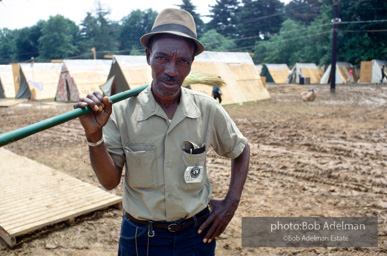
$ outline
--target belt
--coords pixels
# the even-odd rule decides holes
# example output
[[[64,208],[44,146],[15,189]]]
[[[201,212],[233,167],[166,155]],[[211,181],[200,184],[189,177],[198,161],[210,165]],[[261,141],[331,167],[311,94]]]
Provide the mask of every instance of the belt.
[[[168,231],[172,232],[176,232],[181,231],[195,224],[194,216],[188,219],[180,220],[173,222],[162,222],[156,221],[154,222],[135,219],[135,218],[125,211],[124,213],[127,218],[132,221],[136,223],[148,226],[151,222],[153,228],[162,229],[168,230]],[[204,222],[207,218],[206,214],[210,211],[209,210],[207,206],[206,208],[197,214],[195,215],[196,221],[197,222]]]

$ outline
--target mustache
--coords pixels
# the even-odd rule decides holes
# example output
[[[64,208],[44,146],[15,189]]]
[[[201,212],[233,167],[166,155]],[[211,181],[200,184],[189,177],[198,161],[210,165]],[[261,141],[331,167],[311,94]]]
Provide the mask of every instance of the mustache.
[[[168,76],[170,75],[164,75],[161,77],[161,81],[162,80],[166,82],[174,82],[176,83],[180,81],[174,77]]]

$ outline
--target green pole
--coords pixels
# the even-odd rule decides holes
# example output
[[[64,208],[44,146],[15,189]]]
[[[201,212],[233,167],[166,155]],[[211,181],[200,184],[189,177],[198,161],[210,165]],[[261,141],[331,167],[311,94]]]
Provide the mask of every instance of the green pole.
[[[68,112],[62,114],[39,122],[16,130],[0,134],[0,147],[24,138],[31,135],[44,130],[63,123],[81,116],[88,114],[93,111],[88,107],[84,108],[78,108]],[[122,92],[109,97],[110,101],[116,103],[123,100],[133,96],[137,95],[146,88],[149,84],[146,84],[128,91]]]

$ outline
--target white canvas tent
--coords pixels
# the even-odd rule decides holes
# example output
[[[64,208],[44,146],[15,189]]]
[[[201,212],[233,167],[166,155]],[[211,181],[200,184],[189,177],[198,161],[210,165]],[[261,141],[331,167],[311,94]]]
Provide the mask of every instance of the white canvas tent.
[[[226,104],[241,103],[251,101],[266,99],[270,98],[270,94],[263,85],[259,76],[255,69],[253,61],[248,53],[228,52],[214,52],[206,51],[195,57],[195,60],[192,66],[192,70],[196,70],[200,72],[209,73],[213,75],[219,76],[226,82],[225,86],[221,87],[222,95],[222,104]],[[204,84],[192,84],[191,87],[194,90],[203,92],[209,95],[212,93],[212,87]]]
[[[79,94],[78,97],[80,98],[84,97],[89,93],[96,91],[102,92],[100,88],[100,85],[104,84],[107,80],[112,61],[110,60],[64,60],[63,62],[66,69],[62,69],[62,75],[64,75],[67,69],[68,74],[72,79],[77,90]]]
[[[263,85],[259,76],[255,70],[253,61],[248,53],[214,52],[206,51],[195,57],[192,67],[191,72],[199,72],[221,77],[225,81],[226,85],[221,87],[222,95],[222,104],[240,103],[245,102],[270,98],[270,94]],[[109,74],[109,78],[116,76],[111,86],[111,90],[112,94],[126,90],[135,88],[141,85],[149,83],[152,81],[150,66],[147,64],[145,56],[114,56],[115,62],[113,61],[111,70]],[[212,92],[212,87],[204,84],[190,84],[191,89],[205,93],[211,97]]]
[[[15,98],[21,98],[34,100],[53,99],[55,98],[58,80],[59,78],[62,66],[62,63],[23,63],[19,65],[19,72],[16,76],[20,79],[20,85],[16,94]]]
[[[131,89],[135,88],[142,85],[150,83],[152,80],[150,67],[147,63],[146,56],[119,55],[114,55],[113,58],[108,76],[108,79],[111,79],[114,75],[110,88],[104,87],[104,91],[105,95],[111,95]]]
[[[0,65],[0,99],[3,95],[3,98],[15,98],[15,88],[13,80],[13,76],[12,67],[11,65]]]
[[[321,73],[319,69],[316,64],[312,63],[296,63],[290,72],[287,81],[287,83],[295,83],[300,84],[300,78],[309,78],[310,80],[310,84],[316,84],[320,82],[321,77]]]
[[[358,78],[358,76],[356,70],[352,65],[352,64],[344,62],[337,62],[336,65],[336,84],[346,84],[348,83],[349,71],[351,68],[353,71],[353,81],[356,82]],[[322,77],[320,81],[321,84],[328,84],[330,81],[331,65],[329,65]]]
[[[268,70],[274,82],[274,83],[278,84],[285,83],[288,77],[289,71],[289,67],[286,65],[288,64],[266,64]],[[268,81],[267,78],[266,81]]]
[[[260,75],[261,72],[263,67],[262,65],[255,65],[255,69],[258,75]]]
[[[371,61],[363,61],[361,62],[360,75],[360,83],[381,83],[382,74],[381,70],[385,65],[384,72],[387,76],[387,61],[381,60],[375,60],[375,59]],[[384,78],[383,82],[387,82],[387,78]]]

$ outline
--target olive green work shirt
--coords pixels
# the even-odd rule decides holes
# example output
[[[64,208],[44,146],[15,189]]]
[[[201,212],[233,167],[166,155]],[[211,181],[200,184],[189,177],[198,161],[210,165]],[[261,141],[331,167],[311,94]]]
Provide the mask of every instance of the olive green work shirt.
[[[180,102],[171,121],[154,98],[150,86],[138,95],[113,105],[113,112],[108,122],[103,129],[105,144],[116,165],[125,167],[123,204],[124,210],[136,218],[142,220],[165,221],[172,221],[191,217],[205,208],[210,200],[212,189],[207,176],[206,163],[206,155],[209,145],[220,155],[233,159],[239,156],[244,149],[247,140],[240,132],[228,114],[218,102],[205,94],[182,88]],[[202,166],[203,176],[201,182],[189,183],[185,181],[184,174],[188,166]],[[188,141],[200,146],[206,145],[205,153],[190,154],[183,151],[183,141]]]

